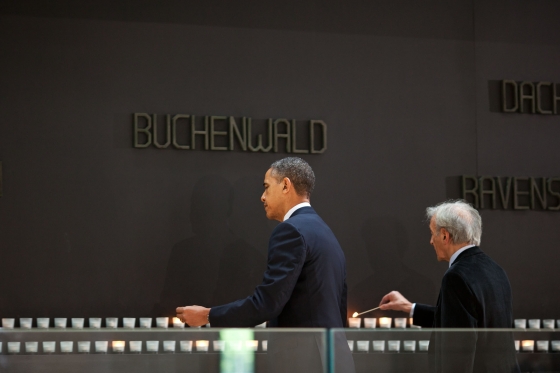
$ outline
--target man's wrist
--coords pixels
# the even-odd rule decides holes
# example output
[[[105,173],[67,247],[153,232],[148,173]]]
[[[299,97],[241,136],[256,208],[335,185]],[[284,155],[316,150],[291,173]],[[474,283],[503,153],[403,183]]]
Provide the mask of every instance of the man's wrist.
[[[210,314],[210,312],[211,308],[209,308],[207,312],[206,319],[208,324],[210,324],[210,318],[209,320]]]
[[[411,306],[409,313],[409,317],[411,317],[412,318],[414,314],[414,311],[416,303],[412,303]]]

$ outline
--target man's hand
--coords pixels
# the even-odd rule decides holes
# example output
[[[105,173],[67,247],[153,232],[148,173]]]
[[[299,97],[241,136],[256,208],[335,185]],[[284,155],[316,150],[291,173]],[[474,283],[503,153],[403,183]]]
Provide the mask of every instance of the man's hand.
[[[208,323],[208,316],[211,308],[200,307],[202,306],[193,305],[193,306],[180,307],[176,308],[177,317],[183,322],[187,324],[192,327],[195,327],[205,325]]]
[[[380,310],[392,310],[405,312],[409,315],[412,307],[412,303],[407,300],[404,296],[397,291],[393,291],[383,297],[380,303]]]

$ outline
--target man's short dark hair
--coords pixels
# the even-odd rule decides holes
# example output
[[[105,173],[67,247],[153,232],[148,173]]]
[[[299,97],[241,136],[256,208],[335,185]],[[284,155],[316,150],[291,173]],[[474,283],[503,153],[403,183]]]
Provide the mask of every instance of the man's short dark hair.
[[[309,198],[314,188],[315,180],[314,172],[308,163],[299,157],[287,157],[273,163],[270,167],[272,170],[271,175],[280,181],[285,177],[291,181],[297,194],[301,196],[305,195]]]

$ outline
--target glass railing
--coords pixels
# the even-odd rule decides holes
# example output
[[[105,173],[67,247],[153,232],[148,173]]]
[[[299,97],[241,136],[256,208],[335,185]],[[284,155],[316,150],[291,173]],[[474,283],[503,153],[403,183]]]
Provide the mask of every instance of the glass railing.
[[[337,373],[347,372],[347,353],[341,343],[346,342],[352,356],[356,372],[449,372],[513,372],[517,363],[521,372],[560,372],[560,331],[550,330],[494,329],[381,329],[333,329],[329,331],[329,337],[332,342],[329,355],[331,370]]]
[[[521,372],[560,372],[560,331],[551,330],[489,329],[415,329],[411,328],[393,329],[281,329],[267,328],[243,329],[224,328],[146,329],[105,328],[95,329],[23,329],[16,327],[12,329],[0,329],[0,372],[79,372],[90,373],[136,372],[202,372],[206,373],[317,372],[349,373],[354,372],[429,372],[438,366],[442,372],[468,371],[469,365],[474,372],[482,365],[493,368],[485,371],[506,371],[517,363]]]
[[[38,329],[23,330],[17,328],[0,331],[0,372],[65,372],[96,373],[131,372],[140,373],[167,372],[242,373],[289,372],[294,373],[327,372],[327,331],[323,329],[234,329],[196,328],[174,329],[99,329],[95,330],[51,329],[44,330]]]

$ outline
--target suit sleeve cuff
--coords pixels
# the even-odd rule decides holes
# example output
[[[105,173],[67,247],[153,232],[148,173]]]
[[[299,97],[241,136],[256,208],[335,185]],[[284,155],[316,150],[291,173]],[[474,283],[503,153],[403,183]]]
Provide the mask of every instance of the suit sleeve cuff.
[[[409,314],[409,317],[412,318],[414,314],[414,310],[416,305],[416,303],[413,303]]]

